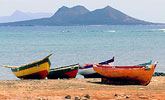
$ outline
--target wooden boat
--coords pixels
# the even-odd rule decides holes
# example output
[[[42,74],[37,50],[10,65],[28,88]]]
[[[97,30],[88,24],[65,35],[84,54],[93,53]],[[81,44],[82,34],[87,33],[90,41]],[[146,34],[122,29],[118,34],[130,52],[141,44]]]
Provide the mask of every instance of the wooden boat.
[[[77,74],[79,66],[79,64],[74,64],[72,65],[66,66],[52,69],[50,69],[50,71],[47,76],[48,79],[55,79],[62,78],[60,79],[67,78],[75,78]]]
[[[104,65],[94,64],[94,66],[93,67],[96,72],[103,76],[102,78],[102,82],[104,83],[115,84],[134,84],[147,85],[149,84],[152,77],[154,71],[157,64],[157,61],[155,64],[140,66],[114,66]]]
[[[11,68],[12,72],[14,73],[16,77],[23,79],[44,79],[47,75],[49,71],[50,67],[50,63],[49,58],[52,54],[51,54],[46,57],[40,60],[34,62],[28,63],[30,64],[25,64],[21,66],[15,66],[1,65],[1,66],[9,68]]]
[[[79,74],[84,76],[84,78],[100,78],[101,77],[100,74],[96,73],[93,68],[93,64],[87,64],[83,66],[80,66],[79,69],[79,73],[78,71]],[[101,65],[107,64],[112,65],[114,64],[114,56],[112,59],[99,63]]]

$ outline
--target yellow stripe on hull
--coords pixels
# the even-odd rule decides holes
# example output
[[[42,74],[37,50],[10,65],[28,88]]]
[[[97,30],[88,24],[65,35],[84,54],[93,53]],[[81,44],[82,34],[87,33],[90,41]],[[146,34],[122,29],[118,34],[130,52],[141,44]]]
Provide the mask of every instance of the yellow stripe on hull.
[[[37,73],[42,71],[47,70],[48,73],[50,69],[50,67],[49,62],[47,62],[40,64],[40,65],[29,68],[19,71],[13,72],[17,77],[21,77],[26,76]]]

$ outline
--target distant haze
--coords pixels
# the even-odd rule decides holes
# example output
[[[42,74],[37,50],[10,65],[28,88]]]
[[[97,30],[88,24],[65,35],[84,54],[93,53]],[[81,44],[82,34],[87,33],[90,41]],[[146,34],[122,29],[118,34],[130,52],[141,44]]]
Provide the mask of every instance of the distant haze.
[[[54,14],[50,13],[38,13],[24,12],[16,10],[12,15],[8,16],[4,16],[0,17],[0,23],[12,22],[21,21],[30,20],[34,19],[47,18],[52,16]]]
[[[106,6],[110,6],[125,13],[126,14],[136,18],[139,19],[152,22],[158,22],[162,23],[163,21],[165,24],[165,12],[164,14],[165,6],[165,0],[0,0],[0,16],[7,16],[11,15],[14,11],[19,10],[25,12],[30,12],[35,13],[42,12],[55,13],[59,8],[63,6],[72,7],[77,5],[81,5],[84,6],[91,11],[95,10],[96,9],[103,8]]]

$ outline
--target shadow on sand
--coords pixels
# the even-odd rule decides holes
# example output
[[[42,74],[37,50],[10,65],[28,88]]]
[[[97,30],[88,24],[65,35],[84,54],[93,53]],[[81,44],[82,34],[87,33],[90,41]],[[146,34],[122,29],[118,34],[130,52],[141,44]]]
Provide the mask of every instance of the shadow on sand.
[[[140,84],[130,83],[121,83],[123,82],[119,83],[121,82],[115,83],[108,83],[98,82],[88,81],[86,82],[96,84],[105,85],[109,85],[122,86],[126,86],[130,85],[128,86],[132,85],[136,85],[139,86],[137,85],[142,86]]]

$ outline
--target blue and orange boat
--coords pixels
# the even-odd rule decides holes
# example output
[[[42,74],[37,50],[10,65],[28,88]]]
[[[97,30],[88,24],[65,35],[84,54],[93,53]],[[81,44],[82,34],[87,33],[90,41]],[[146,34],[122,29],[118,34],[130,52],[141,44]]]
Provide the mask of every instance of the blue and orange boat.
[[[44,79],[47,75],[50,69],[50,62],[49,57],[53,54],[49,54],[48,56],[40,60],[34,62],[28,63],[30,64],[25,64],[21,66],[15,66],[1,65],[1,66],[9,68],[11,68],[12,72],[14,73],[16,77],[23,79]]]

